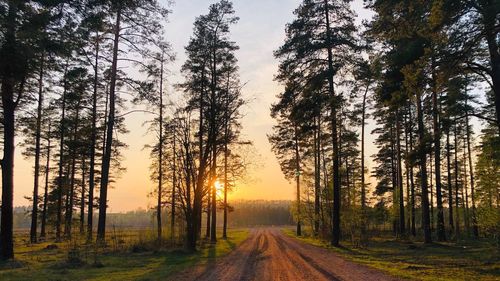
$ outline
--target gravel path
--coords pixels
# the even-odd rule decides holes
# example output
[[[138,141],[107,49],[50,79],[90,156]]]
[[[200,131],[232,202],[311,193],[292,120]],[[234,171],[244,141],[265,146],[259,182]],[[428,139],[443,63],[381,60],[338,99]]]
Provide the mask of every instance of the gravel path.
[[[206,265],[191,268],[174,276],[171,280],[180,281],[190,280],[227,281],[249,280],[270,281],[281,280],[285,281],[334,280],[367,280],[371,281],[384,280],[398,280],[379,271],[346,260],[329,250],[304,243],[283,234],[281,230],[276,228],[252,229],[248,238],[232,252],[226,256]]]

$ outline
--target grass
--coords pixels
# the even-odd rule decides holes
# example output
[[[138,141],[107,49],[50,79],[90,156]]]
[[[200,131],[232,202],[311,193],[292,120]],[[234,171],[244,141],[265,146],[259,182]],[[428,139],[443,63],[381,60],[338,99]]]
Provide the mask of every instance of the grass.
[[[296,237],[293,229],[284,229],[285,234],[310,244],[326,248],[339,254],[349,260],[381,270],[391,275],[406,279],[431,281],[436,280],[473,280],[477,281],[488,280],[500,280],[500,253],[499,249],[484,241],[469,241],[458,243],[436,243],[429,245],[425,245],[419,242],[390,239],[382,239],[372,238],[366,248],[354,247],[347,242],[343,242],[343,247],[339,248],[332,247],[329,243],[309,236],[301,237]]]
[[[203,243],[198,251],[194,253],[187,253],[181,248],[167,247],[160,248],[152,246],[151,241],[130,232],[125,232],[120,237],[116,245],[110,245],[105,249],[99,249],[94,246],[83,246],[68,242],[60,243],[46,243],[30,244],[25,242],[26,237],[16,240],[15,256],[16,260],[0,263],[0,280],[69,280],[73,281],[82,280],[163,280],[175,273],[195,264],[205,264],[230,252],[248,236],[248,231],[240,229],[228,230],[228,240],[219,239],[217,244]]]

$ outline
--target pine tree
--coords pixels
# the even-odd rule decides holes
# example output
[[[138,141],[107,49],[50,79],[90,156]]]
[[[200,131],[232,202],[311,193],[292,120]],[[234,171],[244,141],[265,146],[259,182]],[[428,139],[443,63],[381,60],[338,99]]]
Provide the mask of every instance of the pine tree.
[[[198,142],[198,163],[196,169],[196,180],[194,184],[192,205],[187,210],[186,219],[188,224],[187,239],[189,248],[194,251],[201,228],[201,217],[204,199],[206,199],[210,210],[207,216],[207,232],[212,242],[216,242],[216,213],[217,209],[216,190],[219,144],[224,142],[224,134],[218,135],[219,131],[224,131],[225,122],[224,117],[225,92],[228,69],[235,69],[235,58],[234,53],[238,48],[236,44],[229,39],[230,27],[238,21],[238,17],[234,16],[235,12],[230,1],[223,0],[210,6],[208,14],[199,16],[194,22],[194,33],[186,49],[188,58],[183,67],[185,82],[181,86],[189,99],[187,110],[199,109]]]
[[[106,226],[107,194],[110,176],[110,169],[112,157],[113,145],[113,133],[115,129],[116,109],[117,97],[116,97],[120,43],[126,46],[130,52],[134,52],[141,50],[141,46],[146,47],[156,42],[150,37],[161,33],[160,30],[162,29],[161,22],[166,16],[169,11],[161,7],[157,1],[128,0],[121,0],[108,3],[103,9],[110,11],[115,15],[115,19],[113,27],[113,42],[112,61],[109,79],[109,111],[106,123],[106,139],[102,161],[100,191],[99,202],[99,217],[97,233],[97,239],[102,242],[105,240]]]
[[[279,80],[286,81],[291,72],[293,79],[297,79],[297,73],[302,73],[301,83],[309,83],[314,82],[324,86],[328,93],[330,100],[331,135],[333,169],[333,195],[334,205],[333,210],[332,245],[338,246],[340,237],[340,221],[341,193],[340,170],[338,115],[339,102],[341,98],[335,91],[334,80],[336,74],[350,61],[352,52],[357,48],[354,37],[356,29],[354,25],[353,14],[349,7],[350,1],[325,1],[305,0],[295,11],[296,19],[287,26],[285,43],[275,52],[275,56],[281,59]]]
[[[26,92],[26,84],[39,69],[38,59],[40,55],[32,50],[39,50],[43,40],[42,31],[52,23],[57,21],[59,15],[55,12],[61,9],[63,1],[25,1],[21,2],[8,0],[1,12],[3,20],[0,28],[4,37],[0,46],[1,68],[0,72],[3,118],[3,139],[2,182],[2,201],[0,235],[0,254],[2,259],[9,259],[14,257],[13,246],[13,205],[12,207],[14,185],[13,172],[15,140],[15,113]],[[23,32],[25,30],[30,32]]]

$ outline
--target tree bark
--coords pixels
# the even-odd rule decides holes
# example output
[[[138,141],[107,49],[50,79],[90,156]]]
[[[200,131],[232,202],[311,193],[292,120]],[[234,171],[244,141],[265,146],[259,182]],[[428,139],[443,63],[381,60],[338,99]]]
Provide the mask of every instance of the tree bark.
[[[215,138],[213,144],[212,167],[213,172],[212,177],[212,183],[211,194],[212,192],[211,201],[211,220],[210,239],[213,244],[217,241],[216,230],[217,224],[217,220],[216,213],[217,215],[216,188],[216,183],[217,173],[216,175],[217,167],[217,150]],[[215,133],[214,136],[215,137]]]
[[[455,208],[456,212],[455,227],[455,238],[458,240],[460,236],[460,228],[459,207],[459,175],[460,171],[458,161],[459,146],[458,145],[458,137],[457,124],[455,119],[454,134],[454,147],[455,151],[454,156],[454,173],[455,195]]]
[[[163,74],[164,68],[163,53],[162,53],[160,70],[159,101],[159,139],[158,162],[159,163],[158,170],[158,177],[157,212],[157,238],[159,243],[161,243],[162,235],[162,220],[161,216],[162,208],[162,193],[163,181]]]
[[[210,185],[208,194],[207,203],[207,212],[206,222],[205,237],[208,238],[210,237],[211,231],[211,215],[212,217],[211,208],[212,204],[211,200],[212,196],[212,186]]]
[[[217,76],[217,48],[218,30],[219,26],[217,25],[215,28],[213,35],[214,42],[212,48],[212,70],[211,77],[212,81],[211,85],[210,122],[210,129],[211,137],[210,139],[212,148],[211,179],[210,178],[211,183],[209,186],[211,193],[211,214],[212,218],[211,225],[211,242],[214,243],[217,241],[216,234],[216,189],[215,185],[217,176],[217,138],[216,125],[217,127],[216,106]]]
[[[175,126],[174,124],[173,134],[172,132],[173,142],[173,159],[172,163],[173,165],[173,169],[172,174],[173,172],[172,183],[172,190],[171,211],[171,240],[173,241],[175,237],[175,227],[176,205],[176,201],[177,173],[177,169],[176,165],[177,161],[176,140],[177,136],[176,135],[176,131]]]
[[[313,131],[314,137],[314,146],[313,150],[314,156],[314,234],[316,237],[319,233],[320,217],[320,165],[318,152],[319,150],[319,134],[320,130],[319,121],[319,117],[315,119],[316,126]]]
[[[398,108],[396,111],[396,130],[397,164],[397,176],[398,190],[399,212],[399,229],[400,235],[404,236],[406,231],[405,228],[405,223],[404,202],[404,198],[402,169],[401,150],[401,124],[399,110]]]
[[[48,197],[48,192],[49,182],[50,168],[51,146],[51,127],[50,120],[48,126],[47,149],[46,163],[45,170],[45,178],[44,197],[42,213],[41,229],[40,238],[45,238],[46,236],[46,225],[47,219]]]
[[[81,188],[80,209],[80,224],[79,231],[82,236],[84,234],[85,216],[85,208],[86,180],[86,160],[84,156],[82,159],[82,169]]]
[[[66,212],[65,231],[64,231],[66,238],[71,238],[72,234],[73,213],[74,207],[73,209],[74,204],[75,194],[75,179],[76,169],[77,147],[73,147],[71,150],[71,175],[70,182],[69,199],[69,203],[67,206]],[[79,113],[80,101],[78,101],[76,112],[76,116],[74,121],[73,138],[73,145],[76,145],[77,139],[77,135],[79,123]]]
[[[441,174],[441,135],[439,115],[438,93],[436,87],[436,78],[434,66],[434,56],[432,59],[433,68],[432,73],[432,87],[433,119],[434,141],[434,154],[435,180],[436,192],[437,214],[437,241],[446,241],[446,236],[444,222],[444,215],[442,203],[442,197]]]
[[[44,68],[45,53],[42,51],[40,62],[39,72],[38,89],[38,100],[37,113],[35,139],[35,153],[34,176],[33,201],[31,221],[30,236],[30,240],[32,244],[37,242],[38,211],[38,194],[39,186],[40,164],[41,142],[41,125],[43,102],[43,90]]]
[[[340,226],[341,188],[340,183],[338,138],[337,131],[337,122],[336,97],[334,87],[334,82],[333,80],[335,71],[333,64],[333,54],[331,46],[330,29],[330,25],[328,1],[324,0],[324,4],[326,24],[326,33],[327,35],[326,42],[328,57],[328,83],[329,87],[328,89],[331,100],[331,118],[332,126],[333,170],[333,192],[332,235],[331,244],[336,247],[340,246],[340,237],[341,233]]]
[[[65,127],[64,125],[66,117],[65,115],[66,107],[67,78],[67,71],[69,62],[67,59],[64,73],[63,82],[64,87],[62,95],[62,110],[60,126],[59,151],[58,179],[57,180],[57,193],[56,216],[56,241],[60,241],[61,237],[62,210],[63,183],[64,148],[65,134]]]
[[[1,164],[2,168],[2,203],[1,207],[0,244],[1,256],[3,260],[14,258],[13,245],[13,190],[14,186],[13,177],[14,156],[15,144],[15,114],[14,116],[15,107],[13,99],[14,89],[14,82],[12,77],[3,77],[2,84],[3,125],[4,133],[3,141],[4,147],[3,152],[3,156]]]
[[[422,218],[424,234],[424,240],[427,244],[432,242],[430,223],[429,209],[429,205],[427,175],[427,163],[425,148],[426,147],[423,117],[423,113],[421,101],[421,94],[419,91],[416,93],[417,101],[417,113],[418,127],[419,149],[418,154],[420,162],[421,174],[421,184],[422,194],[421,198],[422,212]]]
[[[13,65],[7,63],[0,66],[2,75],[1,88],[3,115],[3,157],[1,161],[2,175],[2,203],[1,208],[0,235],[0,251],[1,259],[5,260],[14,258],[13,243],[13,191],[14,187],[13,176],[15,141],[15,109],[16,105],[14,99],[15,78],[12,69]],[[16,31],[17,3],[12,0],[8,2],[8,13],[6,19],[6,30],[3,40],[5,41],[2,49],[2,53],[9,54],[14,54],[16,47],[16,38],[15,33]]]
[[[367,219],[366,206],[366,197],[365,174],[365,129],[366,107],[366,99],[369,88],[369,82],[363,95],[362,107],[361,130],[361,217],[362,215],[360,228],[361,230],[361,239],[363,243],[366,239],[366,223]]]
[[[450,129],[448,128],[446,132],[446,147],[447,169],[447,178],[448,198],[449,218],[450,236],[452,232],[453,233],[454,228],[453,211],[453,194],[452,185],[451,164],[451,155],[450,134]]]
[[[470,223],[469,218],[470,220],[469,211],[469,196],[468,189],[467,162],[467,151],[466,147],[467,143],[466,140],[463,140],[463,167],[464,171],[463,176],[464,176],[462,188],[462,195],[465,196],[464,205],[464,224],[468,235],[470,235]]]
[[[224,188],[223,193],[224,191],[223,198],[223,231],[222,238],[227,240],[228,209],[227,201],[228,187],[228,162],[229,152],[228,145],[230,140],[229,137],[230,128],[229,101],[229,94],[230,90],[229,85],[229,80],[230,78],[228,74],[228,81],[226,89],[226,101],[224,117],[224,139],[225,137],[224,144]]]
[[[411,164],[409,168],[410,177],[411,207],[411,232],[414,237],[416,236],[416,216],[415,197],[415,193],[414,174],[413,167]],[[408,131],[409,129],[409,147],[410,151],[413,151],[413,125],[412,127],[413,122],[412,115],[411,104],[408,105],[409,126]]]
[[[474,167],[473,169],[472,153],[470,135],[471,135],[468,116],[466,113],[466,132],[467,150],[469,167],[470,181],[471,192],[472,214],[472,224],[473,234],[475,238],[479,238],[479,232],[476,213],[475,194]]]
[[[97,235],[97,239],[101,242],[105,241],[106,222],[107,200],[107,192],[109,180],[109,174],[113,140],[113,134],[115,118],[115,111],[116,95],[115,97],[117,74],[117,67],[120,35],[121,13],[121,6],[119,5],[116,14],[116,20],[114,28],[114,37],[113,56],[111,70],[109,100],[109,112],[106,131],[106,135],[105,152],[103,156],[101,174],[100,196],[99,201],[99,214]]]
[[[95,165],[97,130],[97,103],[98,95],[97,97],[99,76],[98,70],[99,56],[99,34],[100,33],[96,32],[96,40],[95,45],[96,49],[95,53],[94,72],[93,91],[92,98],[92,114],[91,143],[90,152],[89,183],[88,200],[87,223],[87,241],[91,241],[93,234],[93,214],[94,200],[95,178]]]
[[[295,173],[296,187],[296,192],[297,214],[297,220],[296,233],[297,237],[302,235],[301,220],[301,215],[300,184],[300,168],[301,170],[300,161],[299,147],[298,138],[298,130],[297,125],[298,124],[294,123],[294,141],[295,161],[296,169]]]
[[[430,151],[429,156],[429,176],[430,186],[429,184],[430,190],[430,222],[431,232],[435,231],[434,230],[434,198],[433,187],[434,189],[433,182],[433,157],[433,153],[434,152]]]
[[[394,134],[393,124],[389,124],[390,128],[389,130],[390,136],[390,154],[391,174],[392,196],[392,208],[394,215],[392,219],[392,228],[394,235],[398,235],[399,228],[397,227],[399,222],[398,217],[399,214],[398,209],[397,201],[398,201],[397,197],[398,187],[398,181],[396,157],[395,141],[396,137]]]

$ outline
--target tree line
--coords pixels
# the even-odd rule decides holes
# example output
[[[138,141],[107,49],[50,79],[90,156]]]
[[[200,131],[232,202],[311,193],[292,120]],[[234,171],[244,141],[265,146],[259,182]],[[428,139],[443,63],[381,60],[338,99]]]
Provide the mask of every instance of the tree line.
[[[360,25],[355,24],[356,16],[351,6],[352,1],[330,0],[303,0],[294,13],[294,20],[287,25],[285,41],[274,53],[280,64],[276,78],[285,88],[271,108],[271,114],[277,123],[268,137],[286,178],[295,181],[297,193],[295,208],[298,236],[302,231],[302,224],[307,223],[315,235],[330,239],[332,244],[339,247],[342,234],[346,237],[354,233],[358,240],[365,243],[369,237],[367,226],[376,222],[378,210],[386,211],[396,237],[420,236],[427,243],[472,237],[498,238],[500,227],[500,154],[500,53],[499,49],[500,5],[499,1],[477,0],[394,1],[380,0],[363,1],[366,7],[374,16]],[[372,156],[373,164],[368,175],[366,148],[367,122],[376,126],[371,133],[375,138],[376,152]],[[474,135],[473,124],[482,123],[480,135]]]
[[[294,225],[293,216],[290,208],[292,201],[242,200],[232,200],[228,210],[230,214],[231,219],[227,221],[229,227],[238,227],[271,226],[285,226]],[[136,209],[138,210],[116,213],[107,213],[107,227],[120,231],[135,230],[141,231],[146,230],[141,233],[151,233],[154,237],[156,234],[157,217],[156,208],[150,209]],[[14,227],[16,230],[29,229],[31,224],[30,208],[26,206],[14,207]],[[167,225],[170,220],[170,209],[164,207],[162,211],[163,221],[163,225]],[[217,217],[217,227],[223,227],[223,213],[218,212]],[[177,232],[183,233],[185,231],[176,227]],[[183,237],[176,234],[176,239]],[[95,219],[98,214],[94,214]]]
[[[128,132],[124,120],[127,115],[142,112],[151,115],[148,132],[154,136],[154,142],[146,145],[151,155],[151,178],[156,186],[154,191],[157,238],[160,245],[167,233],[163,228],[167,215],[170,222],[169,232],[172,239],[183,235],[189,249],[195,250],[201,236],[202,214],[207,213],[207,235],[216,242],[217,211],[223,211],[223,238],[227,236],[228,193],[247,168],[245,156],[240,149],[251,144],[240,137],[241,106],[246,102],[242,97],[235,52],[239,47],[230,39],[230,28],[238,21],[230,1],[223,0],[210,6],[209,12],[196,18],[191,38],[185,49],[187,58],[181,70],[185,81],[175,86],[183,97],[174,103],[165,90],[168,65],[174,56],[164,30],[168,16],[170,3],[164,6],[155,0],[17,1],[0,1],[0,25],[1,131],[3,138],[1,221],[0,234],[0,254],[3,259],[14,258],[13,227],[14,162],[15,136],[22,135],[22,154],[34,164],[33,193],[28,198],[32,203],[30,214],[30,242],[34,243],[52,238],[56,241],[71,239],[75,234],[105,246],[106,237],[108,190],[125,169],[121,164],[121,152],[127,145],[122,136]]]

